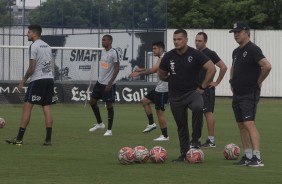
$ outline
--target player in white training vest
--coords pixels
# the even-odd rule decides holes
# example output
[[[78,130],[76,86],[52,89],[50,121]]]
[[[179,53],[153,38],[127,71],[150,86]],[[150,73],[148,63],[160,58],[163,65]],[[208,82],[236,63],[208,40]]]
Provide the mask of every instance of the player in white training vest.
[[[158,141],[168,141],[169,139],[166,120],[164,115],[165,107],[168,101],[168,83],[164,81],[160,81],[158,77],[158,82],[155,89],[149,92],[141,101],[148,119],[148,123],[147,127],[143,130],[143,133],[146,133],[156,129],[156,125],[154,122],[153,116],[151,108],[151,102],[155,104],[156,113],[158,117],[159,123],[161,130],[162,134],[157,138],[153,140]],[[165,53],[165,46],[163,42],[159,41],[152,44],[154,56],[160,57],[159,58],[156,64],[154,64],[152,68],[145,69],[143,68],[139,68],[135,69],[133,73],[130,74],[131,77],[134,77],[143,75],[147,75],[155,73],[157,73],[162,58]]]
[[[26,81],[30,78],[30,82],[25,96],[23,110],[18,135],[14,138],[10,140],[5,141],[10,144],[21,145],[23,144],[23,137],[30,120],[31,114],[32,109],[34,104],[41,105],[44,113],[45,118],[46,132],[46,137],[43,144],[46,146],[51,145],[51,138],[53,121],[51,109],[51,104],[54,104],[57,98],[54,95],[54,86],[52,66],[52,54],[50,46],[48,44],[41,40],[42,29],[40,25],[28,25],[28,31],[27,35],[28,37],[28,41],[33,41],[29,48],[29,66],[27,70],[25,75],[19,84],[18,88],[21,92]]]
[[[119,60],[118,53],[113,47],[112,49],[112,43],[113,39],[111,35],[104,35],[102,39],[102,45],[104,48],[101,54],[101,58],[99,62],[99,77],[93,89],[91,96],[90,104],[97,121],[97,124],[93,127],[89,129],[90,132],[94,132],[98,129],[103,129],[106,127],[102,121],[99,109],[97,102],[101,98],[106,104],[107,109],[108,113],[108,128],[104,135],[105,136],[112,136],[112,129],[114,114],[113,102],[115,102],[116,92],[116,76],[118,75],[120,66]]]

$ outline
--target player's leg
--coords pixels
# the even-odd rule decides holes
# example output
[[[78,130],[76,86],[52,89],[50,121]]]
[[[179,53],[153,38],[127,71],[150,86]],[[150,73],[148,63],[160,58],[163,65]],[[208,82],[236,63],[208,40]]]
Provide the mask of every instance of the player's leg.
[[[40,95],[39,90],[42,89],[41,83],[39,81],[41,80],[37,80],[29,83],[27,91],[25,95],[21,119],[20,121],[20,125],[17,136],[14,138],[10,140],[6,140],[7,143],[12,144],[18,145],[22,145],[23,141],[23,137],[30,120],[32,108],[33,108],[33,104],[38,104],[41,100],[42,99]]]
[[[54,81],[50,79],[46,79],[45,81],[44,79],[45,86],[43,94],[42,93],[43,98],[41,103],[45,119],[46,132],[46,136],[43,145],[47,146],[50,145],[51,145],[52,129],[53,125],[53,118],[52,114],[51,105],[56,103],[55,99],[54,98]]]
[[[155,106],[156,112],[158,119],[160,127],[162,134],[161,136],[153,140],[158,141],[168,141],[169,139],[167,128],[167,122],[165,116],[165,106],[168,100],[168,92],[155,92]]]
[[[252,157],[251,161],[246,165],[256,167],[263,166],[265,165],[262,162],[260,152],[260,135],[257,128],[256,129],[255,122],[253,121],[245,121],[243,124],[244,127],[249,137],[248,142],[252,147]]]
[[[215,88],[211,88],[207,90],[206,90],[204,94],[203,93],[204,106],[203,110],[205,119],[206,119],[208,133],[208,137],[206,141],[202,146],[205,147],[216,147],[215,142],[215,138],[214,134],[215,128],[215,122],[213,113],[214,109],[215,99]]]
[[[205,143],[203,145],[202,143],[202,147],[216,147],[215,143],[214,130],[215,124],[214,117],[212,112],[205,112],[204,115],[205,118],[207,123],[208,137]]]
[[[44,114],[45,118],[46,134],[46,135],[43,145],[51,145],[52,132],[53,122],[53,118],[51,109],[51,105],[47,105],[42,107],[43,109]]]
[[[22,114],[20,123],[19,132],[18,130],[17,138],[15,138],[19,141],[22,141],[27,127],[30,121],[31,113],[31,112],[33,108],[33,104],[32,104],[29,102],[24,102]]]
[[[201,146],[200,140],[201,136],[203,123],[203,100],[202,95],[196,92],[195,91],[192,95],[191,93],[189,107],[191,109],[192,113],[192,136],[191,145],[196,148],[202,147]]]
[[[249,134],[243,123],[244,120],[242,112],[242,107],[241,109],[242,103],[241,105],[242,100],[240,96],[234,95],[233,94],[232,107],[235,117],[236,121],[239,129],[240,135],[241,140],[244,151],[244,155],[242,157],[239,161],[234,163],[234,164],[239,165],[246,165],[251,161],[252,155],[252,146]]]
[[[182,162],[185,160],[186,154],[190,147],[189,131],[188,126],[188,116],[187,107],[191,100],[190,97],[191,93],[188,93],[181,96],[174,97],[170,97],[170,103],[171,111],[177,126],[178,136],[180,144],[180,153],[181,155],[176,159],[172,161],[174,162]]]
[[[246,134],[248,134],[248,140],[250,145],[252,149],[252,158],[250,162],[246,165],[255,167],[264,166],[261,159],[260,150],[260,135],[257,128],[255,124],[255,119],[257,107],[259,100],[260,91],[255,91],[254,93],[247,95],[244,96],[244,98],[241,103],[242,114],[243,122],[244,129],[246,130]]]
[[[106,106],[108,114],[108,128],[104,135],[105,136],[112,136],[112,129],[114,117],[114,110],[113,103],[115,102],[116,94],[116,86],[117,85],[113,84],[111,90],[107,92],[104,92],[102,98],[103,100],[106,104]]]
[[[147,133],[155,129],[156,129],[156,124],[154,122],[153,114],[151,108],[151,103],[155,103],[154,98],[155,100],[155,90],[153,90],[149,92],[141,101],[142,104],[147,117],[148,121],[147,127],[143,130],[143,133]]]
[[[91,93],[90,105],[91,107],[97,122],[97,124],[94,124],[94,126],[88,130],[91,132],[95,132],[96,130],[105,128],[105,126],[102,120],[99,107],[98,104],[98,99],[101,99],[102,97],[102,91],[104,90],[103,85],[98,82],[97,82],[93,88],[92,95]]]
[[[31,111],[34,105],[28,102],[24,102],[22,114],[21,118],[20,125],[17,136],[16,137],[11,139],[7,139],[6,141],[8,144],[21,145],[23,144],[23,137],[27,126],[28,126],[31,114]]]

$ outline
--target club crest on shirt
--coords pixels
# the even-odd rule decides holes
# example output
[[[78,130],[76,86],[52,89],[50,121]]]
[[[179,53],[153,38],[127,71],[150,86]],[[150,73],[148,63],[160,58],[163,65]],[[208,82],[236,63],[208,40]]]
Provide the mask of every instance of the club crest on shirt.
[[[100,61],[100,66],[105,69],[108,69],[109,68],[109,64],[105,61]]]
[[[246,50],[243,54],[243,57],[246,57],[247,56],[247,52]]]
[[[188,58],[188,62],[192,62],[193,58],[194,57],[190,56]]]

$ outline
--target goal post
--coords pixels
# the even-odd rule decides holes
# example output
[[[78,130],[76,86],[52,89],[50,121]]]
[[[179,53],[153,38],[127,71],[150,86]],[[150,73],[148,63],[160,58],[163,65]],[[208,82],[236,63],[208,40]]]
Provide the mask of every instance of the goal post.
[[[102,48],[82,47],[51,47],[52,51],[53,61],[53,68],[55,80],[68,81],[89,81],[89,77],[92,76],[92,80],[97,80],[99,72],[98,66],[98,62],[100,58]],[[21,80],[24,74],[28,67],[29,63],[29,57],[28,50],[29,46],[14,46],[0,45],[0,80]]]

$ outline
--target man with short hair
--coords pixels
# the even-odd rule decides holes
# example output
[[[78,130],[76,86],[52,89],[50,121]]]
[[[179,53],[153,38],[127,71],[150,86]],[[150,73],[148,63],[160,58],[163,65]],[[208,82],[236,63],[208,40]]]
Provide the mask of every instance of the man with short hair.
[[[233,59],[230,76],[230,82],[233,95],[232,102],[232,106],[239,130],[242,143],[244,150],[244,155],[239,162],[234,164],[256,167],[264,166],[261,158],[260,149],[260,135],[257,128],[256,129],[255,121],[257,106],[259,101],[262,84],[271,71],[271,65],[268,60],[267,60],[258,46],[250,41],[250,27],[246,22],[240,21],[235,23],[233,27],[229,32],[234,34],[234,39],[240,45],[232,52],[232,59]]]
[[[111,35],[104,35],[102,38],[102,45],[104,48],[101,54],[101,58],[99,62],[100,72],[99,78],[94,87],[91,96],[90,104],[93,112],[96,118],[97,122],[93,127],[89,129],[90,132],[94,132],[99,129],[104,129],[105,125],[102,121],[98,104],[97,103],[100,98],[106,103],[106,107],[108,112],[108,128],[104,135],[105,136],[112,136],[112,129],[114,114],[113,102],[115,102],[116,92],[116,78],[119,72],[120,65],[119,60],[118,53],[116,49],[112,48],[112,43],[113,39]]]
[[[155,104],[156,113],[158,118],[162,134],[157,138],[153,140],[158,141],[168,141],[169,139],[166,120],[164,115],[165,107],[166,103],[167,105],[168,97],[168,83],[164,81],[162,81],[158,79],[158,82],[155,89],[151,90],[141,101],[142,103],[148,119],[148,123],[147,127],[143,130],[143,133],[146,133],[156,129],[156,125],[154,122],[153,116],[151,108],[151,102]],[[154,74],[152,73],[157,73],[162,58],[165,53],[165,46],[163,42],[160,41],[152,43],[154,56],[158,56],[158,61],[154,64],[152,68],[145,69],[143,68],[139,68],[135,69],[133,73],[130,74],[131,77],[135,77],[145,75]]]
[[[208,137],[205,143],[201,145],[199,140],[201,137],[201,131],[197,131],[192,133],[192,145],[206,147],[216,147],[214,134],[215,124],[214,116],[213,116],[215,101],[215,87],[219,85],[219,84],[222,80],[227,70],[227,66],[225,64],[219,57],[215,51],[211,50],[206,46],[208,38],[207,34],[204,32],[200,32],[196,35],[195,42],[196,48],[202,52],[211,59],[215,66],[219,67],[219,74],[215,82],[213,81],[210,83],[208,87],[204,92],[202,96],[204,101],[203,113],[205,117],[207,124],[208,133]],[[201,84],[204,79],[205,75],[205,70],[201,70],[199,77],[199,84]],[[193,122],[195,121],[192,121],[192,127],[196,126],[200,126],[201,127],[197,130],[201,130],[202,125],[198,125]]]
[[[22,91],[24,85],[26,81],[30,78],[30,82],[25,96],[22,115],[18,135],[14,138],[10,140],[6,140],[7,143],[17,145],[23,145],[23,137],[27,127],[30,121],[32,108],[33,108],[34,104],[41,105],[44,113],[45,118],[46,132],[46,137],[43,144],[46,146],[51,145],[51,140],[53,120],[51,108],[51,104],[55,103],[57,99],[54,95],[54,86],[52,62],[53,62],[51,49],[49,45],[42,40],[41,39],[42,27],[39,25],[28,25],[28,31],[27,35],[28,37],[28,41],[33,41],[29,48],[29,66],[23,78],[18,86],[19,91]]]
[[[188,123],[188,114],[187,109],[190,109],[196,113],[196,123],[202,123],[203,114],[202,116],[203,101],[202,94],[207,87],[210,83],[216,71],[214,65],[210,59],[201,52],[187,45],[188,41],[187,31],[179,29],[174,32],[173,36],[173,40],[175,48],[165,54],[159,67],[158,74],[161,80],[168,81],[169,93],[169,99],[172,113],[176,122],[178,131],[178,136],[180,144],[180,156],[172,162],[181,162],[185,161],[187,151],[190,149],[190,145]],[[197,81],[199,73],[202,68],[206,70],[206,74],[202,84],[198,85]]]

